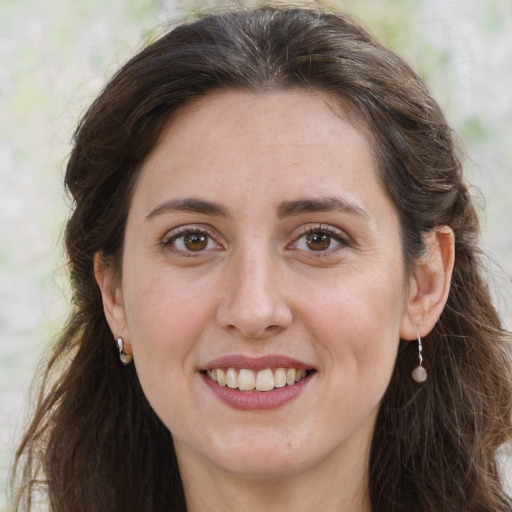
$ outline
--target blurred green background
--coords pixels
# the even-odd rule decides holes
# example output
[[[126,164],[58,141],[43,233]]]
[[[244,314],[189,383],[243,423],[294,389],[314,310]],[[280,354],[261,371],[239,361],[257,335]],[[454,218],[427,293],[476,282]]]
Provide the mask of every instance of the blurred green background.
[[[27,405],[28,388],[37,361],[64,319],[69,301],[61,242],[61,230],[68,211],[62,184],[63,171],[72,133],[78,119],[112,73],[165,25],[209,4],[193,0],[0,0],[0,511],[7,511],[6,477]],[[485,205],[483,242],[489,256],[490,277],[498,296],[497,300],[508,326],[512,325],[512,0],[330,0],[325,3],[346,8],[354,13],[386,44],[405,57],[425,79],[455,128],[465,140],[469,158],[467,170],[480,204]]]

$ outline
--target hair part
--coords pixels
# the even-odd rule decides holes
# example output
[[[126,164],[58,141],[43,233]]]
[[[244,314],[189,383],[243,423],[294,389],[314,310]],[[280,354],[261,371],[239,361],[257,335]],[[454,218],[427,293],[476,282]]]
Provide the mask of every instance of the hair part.
[[[510,335],[503,330],[483,278],[478,241],[478,220],[465,182],[454,136],[438,106],[413,70],[347,15],[298,9],[268,7],[211,15],[175,28],[135,56],[116,74],[79,123],[64,180],[75,204],[64,234],[73,291],[73,309],[44,372],[60,376],[43,388],[34,418],[17,453],[17,469],[22,482],[14,509],[31,510],[38,485],[45,487],[52,512],[185,510],[185,503],[171,435],[148,404],[133,367],[121,367],[104,314],[93,267],[94,254],[101,251],[107,264],[120,268],[125,227],[133,189],[144,162],[157,143],[162,132],[182,106],[216,91],[242,90],[261,94],[298,88],[325,93],[334,99],[371,133],[380,178],[397,209],[401,221],[404,259],[410,271],[425,249],[422,236],[441,225],[451,226],[456,237],[456,258],[449,300],[434,330],[424,339],[424,356],[429,365],[431,377],[420,389],[408,376],[416,355],[410,343],[401,345],[392,379],[382,402],[372,444],[369,477],[372,509],[381,512],[506,512],[512,504],[503,487],[496,460],[497,449],[512,439],[512,374],[510,358]]]

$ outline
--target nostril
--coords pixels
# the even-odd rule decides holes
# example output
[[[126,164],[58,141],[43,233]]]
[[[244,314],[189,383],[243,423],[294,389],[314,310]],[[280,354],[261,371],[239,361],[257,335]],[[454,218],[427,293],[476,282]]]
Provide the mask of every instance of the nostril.
[[[229,324],[222,327],[227,331],[233,333],[239,333],[247,338],[254,339],[263,339],[277,334],[285,328],[278,325],[271,325],[258,329],[256,325],[252,327],[247,325],[243,328],[233,324]]]

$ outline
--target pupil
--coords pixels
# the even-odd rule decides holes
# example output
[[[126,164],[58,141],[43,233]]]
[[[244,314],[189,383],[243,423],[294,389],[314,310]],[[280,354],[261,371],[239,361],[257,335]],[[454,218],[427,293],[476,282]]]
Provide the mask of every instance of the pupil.
[[[329,248],[330,244],[330,235],[322,234],[308,234],[306,240],[306,242],[309,248],[315,251],[320,251]]]
[[[199,233],[187,234],[184,239],[184,243],[187,249],[191,251],[200,251],[206,248],[208,242],[207,235]]]

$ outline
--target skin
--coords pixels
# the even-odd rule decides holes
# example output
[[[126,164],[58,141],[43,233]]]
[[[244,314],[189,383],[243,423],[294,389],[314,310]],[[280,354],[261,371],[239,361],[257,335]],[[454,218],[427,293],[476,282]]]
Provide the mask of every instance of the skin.
[[[150,404],[173,435],[189,510],[321,510],[368,511],[368,454],[377,412],[393,370],[400,338],[413,341],[419,331],[426,336],[437,320],[447,297],[453,258],[453,233],[445,226],[426,236],[429,251],[411,276],[405,275],[397,211],[376,176],[371,148],[365,135],[337,113],[328,97],[303,91],[290,91],[261,95],[233,92],[211,95],[185,107],[167,129],[146,161],[137,184],[128,217],[121,278],[96,255],[96,277],[102,291],[106,316],[115,338],[122,335]],[[272,354],[295,358],[315,370],[304,389],[294,400],[274,410],[240,411],[223,404],[205,383],[201,370],[215,358],[231,355],[257,357]],[[200,231],[207,245],[187,245],[185,236]],[[183,201],[191,198],[216,204],[214,209],[197,208],[197,202],[184,208]],[[310,230],[329,245],[308,241]],[[311,207],[311,200],[324,203],[322,211]]]

